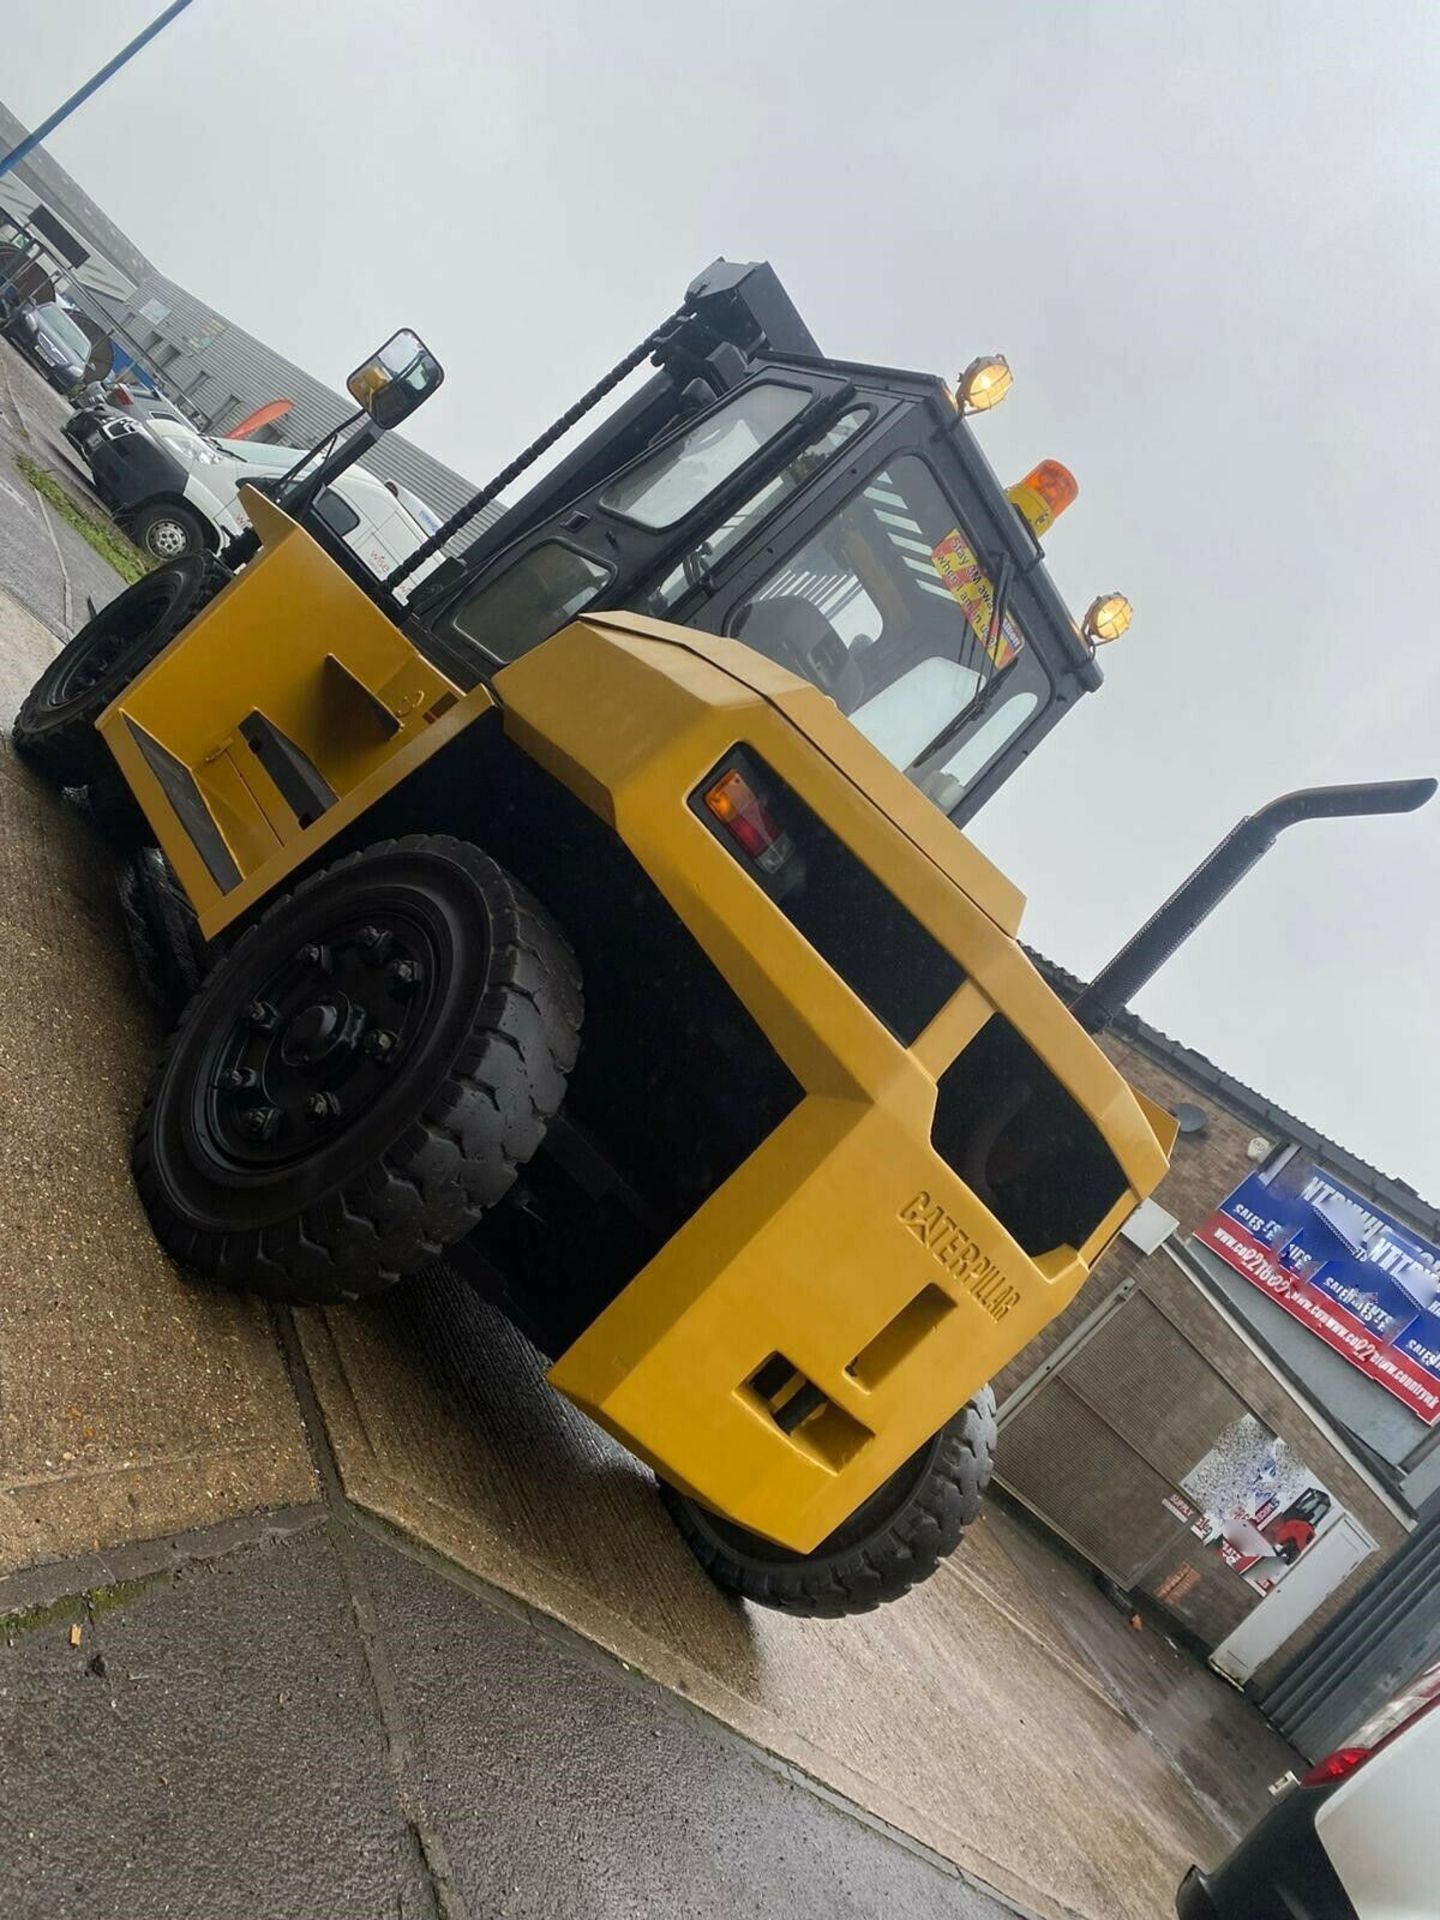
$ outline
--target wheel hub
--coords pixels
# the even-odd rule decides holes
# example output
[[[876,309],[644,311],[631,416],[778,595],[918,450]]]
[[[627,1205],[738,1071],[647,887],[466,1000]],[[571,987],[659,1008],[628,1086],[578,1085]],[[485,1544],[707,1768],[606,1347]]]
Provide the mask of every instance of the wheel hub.
[[[72,643],[71,655],[52,693],[51,704],[60,707],[79,701],[110,674],[112,670],[130,654],[145,647],[153,633],[168,616],[177,596],[168,584],[158,592],[141,594],[118,614],[106,608],[99,617],[100,629],[88,642]]]
[[[177,558],[185,552],[188,544],[185,529],[173,520],[160,520],[151,525],[146,543],[152,552],[164,559]]]
[[[206,1129],[228,1157],[253,1168],[296,1160],[370,1110],[391,1084],[427,1025],[436,966],[428,932],[397,917],[380,927],[372,920],[326,927],[253,987],[211,1056]]]
[[[341,995],[342,1005],[331,999],[320,1000],[302,1008],[290,1019],[280,1046],[281,1057],[291,1066],[318,1065],[340,1050],[353,1048],[362,1036],[367,1022],[363,1010],[355,1008]]]

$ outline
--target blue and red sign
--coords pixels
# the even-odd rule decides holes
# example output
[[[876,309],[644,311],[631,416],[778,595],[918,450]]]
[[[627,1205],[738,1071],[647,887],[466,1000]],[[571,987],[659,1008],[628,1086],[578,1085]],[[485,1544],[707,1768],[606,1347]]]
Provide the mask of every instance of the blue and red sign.
[[[1198,1230],[1195,1238],[1431,1425],[1440,1420],[1440,1250],[1383,1214],[1312,1163],[1294,1156],[1270,1173],[1257,1173],[1246,1180]]]

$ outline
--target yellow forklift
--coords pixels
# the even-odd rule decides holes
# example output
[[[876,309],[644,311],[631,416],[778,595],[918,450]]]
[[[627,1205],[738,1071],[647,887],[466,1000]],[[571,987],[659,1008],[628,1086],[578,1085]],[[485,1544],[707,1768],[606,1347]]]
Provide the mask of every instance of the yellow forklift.
[[[1175,1123],[1126,1084],[1090,1035],[1291,817],[1416,806],[1433,782],[1301,795],[1241,826],[1071,1010],[1051,992],[1019,946],[1020,896],[958,829],[1078,696],[1098,683],[1093,645],[1114,604],[1073,623],[1045,573],[1038,534],[1073,487],[1049,462],[1008,495],[976,449],[964,405],[1003,371],[993,362],[956,395],[938,378],[824,358],[769,267],[715,263],[673,316],[383,583],[370,577],[316,509],[331,478],[435,389],[442,370],[414,334],[399,334],[350,378],[360,414],[269,496],[248,491],[249,550],[159,569],[100,612],[40,681],[19,718],[16,746],[60,785],[89,785],[112,814],[137,803],[196,963],[194,988],[151,1084],[134,1136],[134,1177],[158,1237],[180,1263],[240,1288],[312,1305],[370,1298],[443,1257],[505,1310],[551,1359],[552,1383],[652,1466],[683,1536],[718,1582],[756,1601],[804,1614],[843,1615],[895,1597],[931,1573],[978,1511],[996,1440],[989,1378],[1070,1301],[1123,1221],[1164,1175]],[[648,360],[647,382],[458,557],[447,551],[497,494]]]

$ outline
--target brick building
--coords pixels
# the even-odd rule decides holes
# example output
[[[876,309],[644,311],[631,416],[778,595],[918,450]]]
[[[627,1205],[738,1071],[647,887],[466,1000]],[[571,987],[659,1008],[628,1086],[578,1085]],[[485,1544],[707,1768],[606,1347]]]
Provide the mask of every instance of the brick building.
[[[1440,1242],[1440,1217],[1411,1188],[1380,1173],[1200,1056],[1127,1013],[1102,1042],[1127,1079],[1185,1122],[1164,1184],[1103,1258],[1076,1300],[1001,1376],[1000,1482],[1125,1590],[1149,1598],[1210,1650],[1217,1666],[1261,1695],[1408,1540],[1420,1514],[1440,1502],[1440,1424],[1428,1427],[1244,1279],[1230,1272],[1196,1239],[1196,1231],[1241,1182],[1293,1150],[1304,1154],[1426,1242]],[[1241,1573],[1205,1535],[1195,1478],[1235,1445],[1267,1448],[1313,1481],[1326,1527],[1266,1593]],[[1068,1000],[1081,983],[1047,965],[1047,977]]]

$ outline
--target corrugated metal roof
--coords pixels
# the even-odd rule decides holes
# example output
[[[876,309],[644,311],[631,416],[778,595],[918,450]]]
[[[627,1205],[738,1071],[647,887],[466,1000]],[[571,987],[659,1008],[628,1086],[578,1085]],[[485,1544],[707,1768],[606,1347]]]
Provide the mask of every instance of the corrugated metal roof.
[[[42,145],[15,170],[94,251],[102,252],[132,280],[137,280],[149,264],[131,240],[106,216]],[[0,102],[0,152],[9,153],[30,131]]]
[[[157,361],[161,379],[221,434],[257,407],[278,397],[293,400],[295,407],[278,430],[285,441],[309,447],[354,412],[353,404],[159,271],[42,146],[15,171],[92,250],[105,254],[136,286],[129,298],[116,301],[91,292],[90,299]],[[398,434],[389,433],[364,458],[365,469],[409,488],[445,519],[478,491],[476,484]],[[0,153],[14,147],[28,130],[0,104]],[[492,503],[463,533],[458,548],[499,517],[503,508]],[[149,319],[141,310],[154,302],[152,311],[167,310],[160,319]]]

